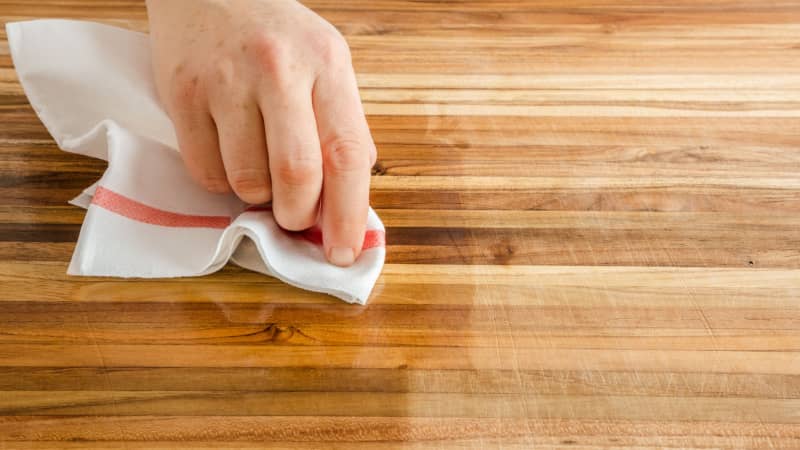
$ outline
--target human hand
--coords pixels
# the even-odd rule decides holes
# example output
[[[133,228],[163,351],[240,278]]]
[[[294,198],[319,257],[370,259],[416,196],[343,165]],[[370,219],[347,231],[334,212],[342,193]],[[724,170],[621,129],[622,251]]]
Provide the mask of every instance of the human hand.
[[[154,74],[158,92],[174,124],[182,157],[191,176],[213,193],[233,192],[245,202],[256,204],[270,201],[277,224],[288,230],[305,230],[319,221],[323,234],[325,253],[330,262],[344,267],[353,263],[362,249],[368,211],[370,171],[377,154],[363,111],[346,41],[333,26],[295,0],[147,0]]]

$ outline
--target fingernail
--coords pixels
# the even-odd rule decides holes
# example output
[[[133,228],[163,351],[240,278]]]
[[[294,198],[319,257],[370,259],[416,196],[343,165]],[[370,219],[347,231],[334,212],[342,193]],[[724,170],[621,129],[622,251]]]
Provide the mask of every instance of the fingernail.
[[[329,258],[330,262],[338,266],[349,266],[353,264],[355,258],[353,250],[350,248],[336,247],[338,248],[331,248],[329,254]]]

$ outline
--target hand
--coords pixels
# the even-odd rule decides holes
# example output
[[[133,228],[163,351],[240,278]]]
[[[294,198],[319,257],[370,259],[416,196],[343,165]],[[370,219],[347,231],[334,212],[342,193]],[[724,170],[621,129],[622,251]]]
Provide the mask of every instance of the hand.
[[[147,0],[154,72],[158,92],[175,126],[181,155],[190,174],[211,192],[233,192],[245,202],[256,204],[271,201],[276,222],[287,230],[303,230],[320,221],[327,260],[341,266],[351,265],[361,252],[368,210],[370,171],[377,155],[361,104],[347,43],[333,26],[295,0]]]

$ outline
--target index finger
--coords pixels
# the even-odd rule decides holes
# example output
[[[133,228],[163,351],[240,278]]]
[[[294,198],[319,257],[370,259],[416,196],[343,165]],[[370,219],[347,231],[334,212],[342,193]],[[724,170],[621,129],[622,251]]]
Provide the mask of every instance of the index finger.
[[[369,207],[369,188],[372,162],[375,157],[375,146],[370,133],[358,92],[356,79],[350,64],[345,67],[327,72],[318,79],[314,91],[314,105],[323,159],[323,183],[321,209],[323,240],[326,256],[331,263],[341,266],[350,266],[360,254],[363,244]]]

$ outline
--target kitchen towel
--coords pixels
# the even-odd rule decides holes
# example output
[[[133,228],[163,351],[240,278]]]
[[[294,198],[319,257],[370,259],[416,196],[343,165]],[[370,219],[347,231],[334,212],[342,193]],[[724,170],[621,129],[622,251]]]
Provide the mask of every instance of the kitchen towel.
[[[242,267],[269,275],[304,289],[330,294],[351,303],[365,304],[382,268],[385,256],[384,227],[374,211],[370,208],[363,252],[353,266],[342,269],[325,261],[319,228],[297,233],[286,232],[277,226],[269,207],[252,207],[233,196],[208,193],[193,182],[183,167],[171,121],[159,103],[151,73],[149,43],[147,35],[100,24],[67,20],[36,20],[6,24],[6,29],[12,58],[20,81],[33,108],[61,149],[108,161],[108,168],[101,178],[71,202],[88,210],[67,273],[75,275],[156,278],[206,275],[218,270],[230,261]]]

